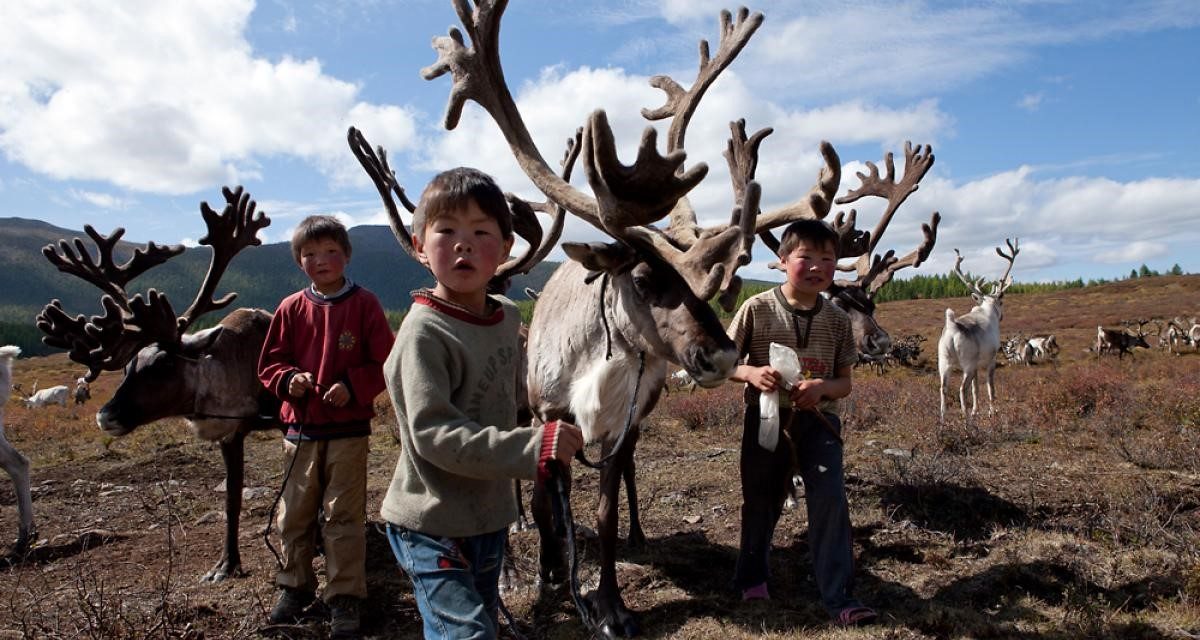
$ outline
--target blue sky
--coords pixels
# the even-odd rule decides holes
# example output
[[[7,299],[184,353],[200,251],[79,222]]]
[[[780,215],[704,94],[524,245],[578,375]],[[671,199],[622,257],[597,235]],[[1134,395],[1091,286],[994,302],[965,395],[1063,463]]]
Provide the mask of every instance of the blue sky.
[[[727,220],[731,197],[722,153],[730,119],[747,118],[748,128],[775,127],[762,146],[759,173],[765,210],[789,203],[809,189],[820,165],[819,140],[832,141],[844,164],[841,193],[858,185],[853,173],[890,150],[902,157],[904,140],[933,145],[937,163],[885,233],[881,246],[905,253],[920,241],[919,227],[935,209],[943,214],[937,248],[919,273],[946,272],[960,248],[968,271],[996,276],[1005,266],[991,249],[1018,235],[1023,247],[1013,272],[1018,281],[1122,276],[1144,263],[1163,272],[1175,264],[1200,273],[1200,4],[1193,0],[945,2],[805,2],[772,0],[749,7],[766,15],[763,27],[707,95],[688,133],[689,163],[707,162],[711,174],[691,195],[703,224]],[[418,71],[436,60],[429,41],[459,22],[448,0],[311,2],[212,0],[201,2],[7,1],[0,27],[0,217],[38,218],[67,228],[124,226],[133,241],[190,242],[204,233],[197,203],[219,201],[222,184],[244,184],[274,221],[265,239],[280,242],[307,213],[334,213],[350,224],[384,224],[383,206],[344,142],[350,124],[389,149],[399,179],[415,196],[434,172],[456,165],[474,165],[494,174],[504,188],[537,199],[490,119],[471,103],[455,132],[441,128],[450,79],[422,80]],[[700,38],[717,45],[717,13],[728,6],[704,0],[514,1],[505,14],[500,45],[508,83],[545,158],[559,158],[562,143],[594,108],[606,108],[615,127],[622,160],[631,163],[644,122],[638,110],[662,105],[663,97],[646,79],[665,72],[687,87],[694,79]],[[755,261],[742,275],[771,278],[766,250],[756,244]],[[590,226],[572,219],[564,239],[600,239]],[[858,203],[860,226],[873,227],[880,208]]]

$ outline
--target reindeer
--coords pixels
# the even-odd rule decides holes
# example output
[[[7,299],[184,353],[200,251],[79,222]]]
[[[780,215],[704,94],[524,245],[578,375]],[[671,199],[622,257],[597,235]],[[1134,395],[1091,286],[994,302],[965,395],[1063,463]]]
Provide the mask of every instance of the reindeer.
[[[1030,350],[1030,357],[1028,361],[1032,363],[1044,362],[1048,361],[1056,363],[1060,348],[1054,334],[1047,334],[1045,335],[1035,335],[1029,338],[1026,343]]]
[[[76,384],[72,396],[75,405],[85,404],[91,397],[90,390],[90,386],[88,382],[84,377],[81,377],[76,380]]]
[[[896,272],[907,267],[919,267],[929,256],[936,241],[937,228],[941,218],[938,212],[933,213],[929,223],[922,224],[923,240],[910,254],[897,258],[893,249],[881,255],[876,250],[895,213],[910,195],[918,189],[919,183],[933,165],[935,159],[930,146],[915,147],[906,142],[903,178],[897,179],[893,156],[889,151],[884,158],[886,172],[883,178],[874,162],[867,162],[868,173],[857,173],[861,186],[836,199],[835,204],[849,204],[869,195],[887,200],[887,206],[872,232],[860,232],[855,229],[857,210],[837,213],[833,225],[839,234],[838,259],[854,259],[853,263],[839,265],[837,270],[856,273],[855,280],[837,279],[827,292],[832,302],[850,316],[861,364],[875,365],[881,373],[891,351],[892,337],[876,322],[874,297],[893,277]],[[779,242],[769,230],[758,235],[773,252],[778,253]],[[779,263],[774,262],[768,266],[779,269]]]
[[[1146,334],[1143,326],[1150,321],[1138,321],[1139,327],[1136,334],[1130,334],[1126,330],[1112,329],[1106,329],[1102,325],[1097,327],[1097,336],[1094,349],[1098,358],[1101,354],[1116,352],[1119,360],[1123,360],[1123,356],[1127,353],[1133,357],[1133,348],[1140,347],[1149,349],[1151,345],[1145,340]],[[1131,327],[1132,323],[1126,323],[1127,328]]]
[[[19,522],[17,539],[10,550],[7,557],[12,558],[24,553],[37,535],[34,526],[30,482],[30,464],[28,459],[14,448],[12,444],[6,439],[4,431],[4,410],[12,392],[12,362],[21,352],[20,347],[10,345],[0,347],[0,465],[12,480],[17,500]]]
[[[959,400],[963,416],[967,417],[965,399],[966,388],[970,385],[972,397],[972,417],[978,412],[977,376],[980,369],[985,370],[990,413],[994,413],[994,380],[997,352],[1000,347],[1000,322],[1002,318],[1002,300],[1004,293],[1012,284],[1011,270],[1019,250],[1019,241],[1005,240],[1009,250],[1007,254],[997,246],[996,253],[1008,262],[1008,269],[987,291],[983,291],[984,277],[973,280],[966,277],[961,270],[962,255],[955,249],[956,261],[952,271],[967,287],[972,297],[978,304],[969,312],[958,318],[950,307],[945,311],[945,326],[938,342],[938,365],[940,381],[940,420],[945,420],[946,401],[951,369],[957,367],[963,371],[963,379],[960,387]]]
[[[450,73],[454,79],[444,123],[449,130],[456,127],[467,99],[477,102],[498,125],[526,176],[552,201],[606,234],[612,242],[562,243],[569,260],[554,272],[540,295],[530,327],[528,387],[531,408],[541,420],[562,418],[580,425],[589,441],[602,443],[601,453],[614,455],[600,473],[598,524],[601,551],[599,584],[590,601],[600,634],[634,636],[639,626],[621,598],[616,579],[617,493],[623,477],[630,498],[630,543],[645,540],[637,521],[635,488],[631,479],[641,420],[655,407],[670,363],[677,363],[702,387],[724,383],[736,365],[737,351],[707,301],[714,298],[731,310],[742,283],[735,270],[749,261],[753,236],[802,218],[825,218],[839,186],[841,163],[831,144],[820,145],[825,165],[810,191],[793,204],[771,212],[759,212],[760,187],[754,180],[758,146],[772,130],[766,128],[747,137],[744,121],[733,122],[726,157],[733,181],[734,203],[728,223],[701,229],[686,195],[705,177],[707,166],[684,167],[687,124],[709,86],[733,60],[762,22],[762,15],[742,9],[736,15],[721,13],[721,40],[715,55],[701,42],[699,75],[688,90],[667,76],[655,76],[650,83],[667,94],[666,105],[641,112],[649,120],[671,118],[664,155],[658,152],[656,130],[646,129],[632,167],[620,163],[605,112],[592,112],[584,129],[581,157],[592,197],[576,189],[550,169],[537,148],[504,81],[498,50],[499,24],[506,2],[454,3],[472,42],[468,47],[458,28],[433,42],[439,60],[421,73],[428,80]],[[541,533],[540,580],[557,581],[565,576],[561,540],[554,534],[544,486],[536,486],[533,511]],[[870,235],[853,229],[854,215],[838,218],[839,235],[866,252]],[[861,194],[908,189],[911,185],[885,187],[864,184]],[[877,277],[900,261],[878,257]],[[665,230],[652,225],[668,218]]]
[[[227,205],[219,214],[202,201],[200,209],[208,230],[199,243],[211,247],[211,263],[193,302],[178,316],[165,295],[152,288],[146,295],[129,296],[125,286],[140,274],[184,252],[182,245],[160,246],[152,242],[134,252],[124,264],[116,264],[114,252],[125,229],[117,228],[107,237],[85,224],[84,230],[94,243],[98,254],[94,258],[80,238],[45,246],[42,254],[60,270],[99,287],[104,315],[70,317],[57,299],[49,303],[36,318],[47,345],[67,349],[72,360],[88,367],[84,382],[94,381],[101,371],[125,370],[124,378],[111,399],[97,412],[97,424],[107,435],[122,436],[145,424],[172,416],[184,416],[192,432],[202,439],[220,443],[226,478],[224,548],[218,561],[203,579],[211,582],[242,574],[238,538],[244,471],[244,436],[252,430],[278,428],[278,401],[259,384],[256,372],[257,359],[272,315],[260,309],[234,309],[215,327],[191,334],[185,332],[203,314],[230,306],[237,294],[213,298],[219,280],[236,254],[247,247],[261,244],[257,232],[271,223],[241,187],[221,189]]]
[[[39,408],[55,404],[66,407],[67,403],[69,390],[67,386],[63,385],[59,385],[39,390],[36,381],[33,388],[29,394],[23,398],[26,408]],[[21,393],[20,385],[14,385],[13,389]]]

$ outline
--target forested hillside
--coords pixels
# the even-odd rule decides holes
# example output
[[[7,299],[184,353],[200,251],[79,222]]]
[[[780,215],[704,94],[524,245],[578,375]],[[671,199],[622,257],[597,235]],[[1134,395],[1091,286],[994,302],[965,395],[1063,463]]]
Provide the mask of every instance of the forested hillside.
[[[41,344],[41,332],[34,326],[34,316],[52,299],[60,299],[69,313],[89,315],[100,314],[99,291],[93,286],[57,270],[41,253],[42,248],[61,239],[83,238],[88,249],[95,250],[92,242],[82,230],[65,230],[34,219],[4,218],[0,220],[0,343],[20,346],[28,356],[56,351]],[[393,317],[408,309],[410,290],[432,285],[432,276],[401,250],[389,227],[364,225],[350,229],[353,254],[348,273],[352,279],[375,292]],[[282,242],[249,248],[237,256],[220,282],[218,296],[233,290],[239,294],[234,306],[273,309],[283,297],[305,285],[306,279],[294,263],[288,243]],[[210,256],[209,247],[196,247],[152,269],[129,284],[130,294],[155,288],[165,292],[178,309],[192,300],[207,268]],[[516,300],[524,299],[523,287],[541,288],[556,264],[543,262],[528,276],[515,278],[509,294]],[[134,249],[144,245],[121,241],[117,246],[117,261],[127,260]],[[202,319],[198,326],[214,323],[222,315]],[[98,228],[99,233],[109,234],[112,228]]]

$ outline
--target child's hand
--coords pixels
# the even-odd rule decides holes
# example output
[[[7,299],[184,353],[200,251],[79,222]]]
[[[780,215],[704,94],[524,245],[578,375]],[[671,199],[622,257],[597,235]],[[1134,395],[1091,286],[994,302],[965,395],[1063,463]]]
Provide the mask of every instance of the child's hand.
[[[298,398],[302,397],[316,386],[313,374],[308,372],[302,372],[292,376],[288,385],[288,391],[289,395]]]
[[[332,385],[322,397],[323,401],[335,407],[343,407],[350,401],[350,394],[348,389],[341,381]]]
[[[792,405],[795,409],[806,410],[816,408],[824,396],[824,380],[819,379],[803,379],[797,382],[793,387],[790,394]]]
[[[569,465],[574,455],[584,446],[584,438],[581,430],[578,426],[559,420],[555,442],[554,458],[564,465]]]
[[[762,392],[770,392],[774,391],[782,384],[783,378],[779,372],[770,366],[764,366],[762,367],[751,367],[747,377],[747,381]]]

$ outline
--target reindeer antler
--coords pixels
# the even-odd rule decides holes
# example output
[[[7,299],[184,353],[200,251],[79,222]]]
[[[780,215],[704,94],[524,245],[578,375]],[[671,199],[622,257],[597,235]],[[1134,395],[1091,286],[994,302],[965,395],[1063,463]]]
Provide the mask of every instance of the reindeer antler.
[[[668,151],[683,149],[687,126],[703,95],[724,69],[730,65],[763,22],[763,14],[756,12],[751,14],[747,8],[740,7],[735,22],[731,13],[725,9],[720,12],[720,40],[716,58],[710,58],[708,41],[701,39],[699,46],[699,67],[696,80],[686,92],[676,81],[665,75],[656,75],[649,80],[651,86],[661,89],[667,94],[667,101],[665,105],[656,109],[642,109],[642,116],[648,120],[657,120],[673,117],[667,138]]]
[[[489,282],[489,290],[500,291],[507,289],[506,283],[514,276],[527,273],[548,255],[561,235],[565,217],[565,210],[550,203],[530,203],[512,194],[505,194],[512,217],[514,233],[524,239],[529,245],[525,253],[500,265]],[[401,219],[393,194],[411,215],[417,208],[407,196],[403,187],[399,185],[394,173],[387,161],[387,151],[380,145],[373,150],[362,133],[354,127],[348,129],[348,142],[352,151],[376,187],[385,206],[392,231],[402,249],[417,262],[421,261],[412,242],[412,233]],[[568,181],[581,147],[582,127],[573,139],[569,139],[562,163],[564,181]],[[544,234],[535,214],[538,210],[553,216],[549,231]]]
[[[531,138],[505,83],[499,59],[498,36],[500,19],[507,3],[503,0],[470,2],[459,0],[454,4],[472,45],[468,47],[461,32],[453,27],[447,36],[435,39],[438,61],[421,71],[426,80],[450,73],[454,78],[445,119],[446,128],[455,128],[467,99],[481,105],[499,126],[523,171],[551,201],[637,250],[650,252],[682,273],[697,296],[715,290],[710,285],[716,281],[718,291],[733,286],[733,269],[748,261],[751,238],[745,238],[744,225],[758,214],[743,205],[736,223],[694,234],[695,239],[674,239],[649,226],[677,209],[677,217],[695,219],[688,204],[679,202],[704,176],[707,169],[702,163],[685,171],[682,144],[687,122],[707,87],[738,53],[761,21],[761,15],[742,10],[734,24],[731,14],[722,14],[722,40],[717,57],[709,60],[707,44],[701,44],[701,68],[693,88],[687,93],[667,77],[653,81],[668,94],[668,105],[646,113],[648,118],[674,116],[665,156],[655,150],[657,135],[652,128],[644,132],[635,163],[627,167],[618,161],[610,127],[603,111],[590,115],[584,134],[584,168],[596,199],[588,197],[550,170]],[[712,262],[722,249],[733,254]],[[695,262],[702,259],[711,261],[705,265]]]
[[[224,308],[233,302],[238,294],[230,293],[218,300],[212,298],[217,284],[235,255],[247,247],[260,245],[261,241],[257,236],[258,231],[270,225],[270,219],[260,212],[256,213],[256,202],[239,186],[232,190],[227,187],[221,189],[227,204],[219,214],[204,201],[199,207],[209,232],[199,240],[199,244],[210,246],[212,250],[209,268],[194,300],[178,318],[178,334],[182,335],[195,319],[208,312]],[[162,313],[172,312],[168,303]]]
[[[997,254],[1008,262],[1008,266],[1004,274],[995,283],[992,290],[992,295],[1000,298],[1011,285],[1013,281],[1010,275],[1016,256],[1019,252],[1019,238],[1012,240],[1006,239],[1006,244],[1009,249],[1009,254],[1004,253],[998,246],[995,250]]]
[[[80,238],[73,239],[73,244],[63,240],[42,248],[43,255],[61,271],[77,276],[102,290],[101,304],[105,313],[87,319],[82,315],[70,316],[58,300],[50,301],[36,317],[36,325],[46,334],[42,341],[50,346],[68,349],[70,359],[88,367],[87,381],[93,381],[102,370],[120,370],[143,346],[159,342],[168,348],[177,345],[183,332],[201,314],[230,305],[236,295],[232,293],[218,300],[212,299],[217,283],[235,254],[245,247],[260,244],[255,234],[270,223],[264,215],[254,213],[255,203],[239,188],[222,190],[228,205],[220,215],[203,203],[200,207],[209,231],[199,242],[213,248],[209,269],[194,301],[178,319],[166,297],[152,288],[145,297],[139,294],[130,298],[125,289],[127,283],[145,271],[183,252],[182,245],[161,246],[149,241],[145,248],[136,249],[130,259],[120,266],[114,262],[113,252],[125,229],[118,227],[109,237],[98,233],[88,224],[84,229],[97,246],[97,257],[93,258]]]

